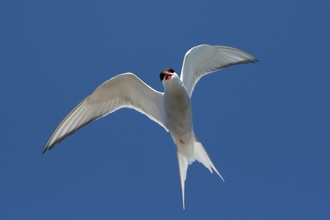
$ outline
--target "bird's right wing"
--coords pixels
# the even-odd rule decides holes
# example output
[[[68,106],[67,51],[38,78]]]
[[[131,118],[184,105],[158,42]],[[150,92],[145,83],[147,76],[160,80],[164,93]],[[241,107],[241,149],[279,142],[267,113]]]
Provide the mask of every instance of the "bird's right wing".
[[[55,144],[60,142],[65,138],[89,123],[97,119],[124,107],[132,108],[144,114],[156,122],[167,130],[165,122],[165,117],[162,98],[163,94],[153,89],[132,73],[123,73],[112,78],[100,85],[92,94],[87,97],[79,104],[65,117],[52,134],[44,147],[43,152],[51,149]]]
[[[213,46],[203,44],[205,45],[199,45],[192,48],[185,54],[180,77],[181,80],[184,84],[190,97],[191,97],[193,91],[196,84],[201,77],[205,75],[222,69],[226,67],[238,64],[247,63],[253,63],[258,61],[258,59],[252,55],[248,53],[238,49],[230,47],[224,46]]]

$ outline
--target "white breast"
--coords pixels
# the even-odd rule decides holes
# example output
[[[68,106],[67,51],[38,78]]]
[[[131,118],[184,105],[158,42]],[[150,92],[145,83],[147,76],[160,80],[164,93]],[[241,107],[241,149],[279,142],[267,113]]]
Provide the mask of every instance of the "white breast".
[[[186,90],[181,81],[178,77],[173,77],[173,78],[164,82],[164,96],[163,100],[167,123],[168,128],[172,135],[177,135],[181,136],[192,132],[192,110],[191,105],[190,98]]]

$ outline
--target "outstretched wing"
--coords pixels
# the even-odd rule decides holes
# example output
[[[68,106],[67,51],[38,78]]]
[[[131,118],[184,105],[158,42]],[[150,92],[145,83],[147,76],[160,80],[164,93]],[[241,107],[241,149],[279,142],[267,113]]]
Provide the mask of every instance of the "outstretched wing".
[[[235,48],[223,46],[214,46],[208,45],[202,44],[204,45],[199,45],[192,48],[185,54],[180,77],[181,80],[184,84],[190,97],[194,89],[195,85],[201,77],[205,75],[229,66],[246,63],[253,63],[258,62],[257,58],[250,54],[241,50]]]
[[[90,95],[81,102],[65,117],[52,134],[48,140],[43,150],[43,154],[46,151],[51,149],[55,144],[60,142],[65,138],[84,126],[97,119],[124,107],[132,108],[144,114],[159,124],[167,131],[163,107],[162,96],[163,94],[153,89],[132,73],[123,73],[112,78],[102,84]]]

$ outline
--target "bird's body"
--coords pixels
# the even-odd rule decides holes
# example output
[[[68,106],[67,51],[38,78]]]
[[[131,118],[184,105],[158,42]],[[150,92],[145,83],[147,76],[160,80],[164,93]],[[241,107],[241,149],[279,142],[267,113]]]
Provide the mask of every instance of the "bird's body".
[[[124,107],[132,108],[144,114],[156,122],[169,132],[176,146],[182,192],[183,208],[185,207],[184,202],[184,184],[186,177],[188,166],[196,160],[203,164],[210,172],[214,171],[223,179],[213,163],[202,145],[195,136],[193,127],[192,118],[191,96],[195,85],[202,76],[207,74],[235,64],[254,62],[258,61],[255,57],[243,51],[234,48],[221,46],[199,45],[189,50],[185,56],[180,77],[176,73],[173,69],[168,68],[161,72],[160,77],[164,87],[164,94],[153,89],[132,73],[126,73],[120,74],[101,84],[91,95],[86,98],[71,111],[62,121],[55,130],[45,145],[43,152],[49,150],[56,144],[82,127],[95,120]]]
[[[176,144],[183,143],[187,142],[191,137],[193,131],[192,118],[192,111],[190,99],[186,91],[186,90],[181,81],[177,76],[173,76],[171,80],[164,82],[164,89],[165,89],[163,97],[163,101],[166,118],[166,125],[169,131],[172,136],[173,140]]]

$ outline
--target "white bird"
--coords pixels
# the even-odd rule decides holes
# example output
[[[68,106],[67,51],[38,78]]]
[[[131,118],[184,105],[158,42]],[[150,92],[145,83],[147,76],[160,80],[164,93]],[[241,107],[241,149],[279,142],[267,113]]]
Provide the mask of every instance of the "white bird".
[[[206,151],[195,135],[193,127],[192,118],[191,96],[196,84],[201,77],[209,73],[217,71],[232,65],[258,62],[257,58],[246,52],[235,48],[223,46],[213,46],[204,44],[193,47],[185,54],[180,77],[177,74],[173,69],[168,68],[160,73],[160,79],[164,87],[164,92],[159,92],[153,89],[132,73],[127,72],[116,76],[101,84],[98,88],[75,107],[61,122],[57,127],[48,140],[43,150],[43,153],[51,149],[65,138],[91,122],[109,114],[121,108],[132,108],[144,114],[156,122],[169,132],[176,146],[182,194],[183,209],[185,209],[184,196],[185,183],[188,166],[196,160],[204,165],[210,172],[215,171],[224,182],[223,178],[211,160]]]

